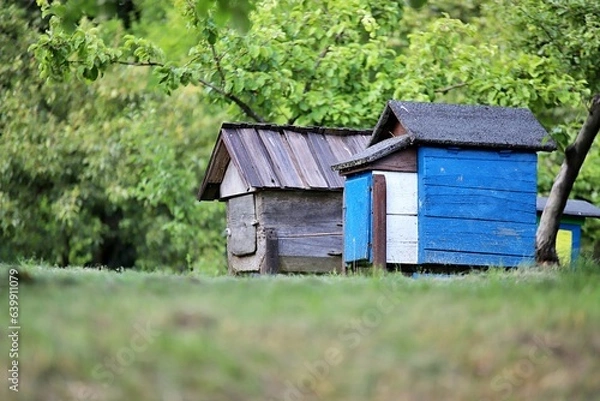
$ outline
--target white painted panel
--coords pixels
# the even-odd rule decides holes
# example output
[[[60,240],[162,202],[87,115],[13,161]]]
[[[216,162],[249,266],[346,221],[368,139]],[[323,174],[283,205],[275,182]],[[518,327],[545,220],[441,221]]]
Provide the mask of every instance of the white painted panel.
[[[386,243],[387,251],[387,263],[399,263],[416,264],[418,255],[418,221],[417,216],[395,215],[388,215],[386,219],[387,229],[387,239]]]
[[[417,215],[418,206],[417,187],[418,189],[417,173],[395,172],[375,171],[372,173],[384,175],[386,179],[387,207],[387,214],[408,215]]]
[[[224,177],[220,186],[220,197],[225,198],[250,192],[250,188],[246,185],[238,170],[233,163],[230,162],[225,172]]]

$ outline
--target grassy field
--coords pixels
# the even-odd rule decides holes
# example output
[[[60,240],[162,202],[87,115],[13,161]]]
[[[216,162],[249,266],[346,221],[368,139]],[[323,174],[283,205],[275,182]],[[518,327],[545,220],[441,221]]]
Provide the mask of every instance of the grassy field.
[[[600,396],[600,267],[589,264],[575,271],[516,270],[511,272],[495,271],[455,277],[423,277],[416,279],[396,274],[369,276],[219,277],[130,272],[118,273],[103,271],[22,266],[18,291],[19,313],[19,391],[17,399],[5,380],[0,391],[0,400],[256,400],[593,400]],[[3,305],[9,297],[8,266],[1,266]],[[7,336],[2,335],[1,365],[11,366]],[[2,333],[10,325],[7,306],[2,318]]]

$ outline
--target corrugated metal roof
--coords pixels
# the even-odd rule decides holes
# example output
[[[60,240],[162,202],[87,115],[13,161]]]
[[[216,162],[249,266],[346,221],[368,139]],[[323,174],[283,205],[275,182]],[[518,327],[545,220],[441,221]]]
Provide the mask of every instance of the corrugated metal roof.
[[[463,105],[453,104],[389,101],[374,130],[370,145],[374,144],[390,137],[390,122],[399,121],[406,130],[408,135],[413,136],[418,143],[422,143],[457,146],[484,147],[511,149],[545,150],[550,151],[556,149],[556,145],[549,135],[529,109],[476,105]]]
[[[293,189],[335,190],[343,188],[345,179],[332,170],[331,166],[365,149],[370,136],[371,131],[314,127],[302,127],[261,124],[245,124],[223,123],[221,130],[198,195],[199,200],[207,200],[220,199],[219,188],[230,160],[234,163],[248,185],[258,189],[270,188]]]
[[[567,203],[563,212],[563,215],[567,216],[580,217],[593,217],[600,218],[600,209],[592,204],[586,201],[582,200],[577,200],[569,199]],[[538,197],[536,203],[537,211],[541,213],[545,207],[548,197]]]

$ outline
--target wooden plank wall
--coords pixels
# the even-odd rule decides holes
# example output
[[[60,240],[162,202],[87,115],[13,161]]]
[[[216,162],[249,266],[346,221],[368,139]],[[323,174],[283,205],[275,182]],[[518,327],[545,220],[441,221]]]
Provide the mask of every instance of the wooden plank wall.
[[[418,157],[419,180],[418,184],[419,212],[419,263],[471,265],[492,265],[513,266],[533,260],[536,223],[537,157],[536,153],[420,147]]]
[[[331,271],[342,267],[342,193],[338,191],[262,191],[257,193],[257,219],[265,229],[272,228],[276,231],[279,260],[279,271],[311,271],[315,272],[324,271]]]

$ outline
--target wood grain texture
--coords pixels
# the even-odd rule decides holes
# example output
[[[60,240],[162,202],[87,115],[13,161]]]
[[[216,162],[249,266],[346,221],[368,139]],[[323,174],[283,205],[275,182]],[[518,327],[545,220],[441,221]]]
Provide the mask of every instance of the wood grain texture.
[[[329,187],[333,188],[343,186],[344,179],[336,172],[332,170],[331,165],[336,158],[331,148],[325,139],[324,135],[320,134],[320,135],[315,134],[307,137],[310,148],[312,149],[315,160],[319,166],[319,168]]]
[[[373,234],[372,251],[373,267],[376,269],[385,269],[387,260],[387,203],[386,176],[379,174],[373,174],[372,206],[373,214]]]
[[[341,255],[342,251],[342,244],[343,240],[341,230],[336,233],[324,233],[320,235],[299,235],[291,236],[284,234],[280,234],[279,239],[279,254],[282,256],[294,256],[317,257],[325,258],[336,255]]]
[[[251,189],[244,181],[237,168],[233,163],[229,163],[220,186],[220,199],[226,199],[233,196],[247,193],[251,191]]]
[[[239,134],[235,139],[241,141],[237,145],[236,152],[242,154],[246,153],[250,161],[240,165],[244,169],[251,167],[254,172],[258,175],[260,182],[260,187],[281,187],[281,181],[277,174],[277,170],[276,166],[271,159],[265,146],[259,138],[257,131],[253,128],[239,129]]]
[[[198,193],[198,198],[202,200],[220,199],[219,189],[225,173],[225,168],[230,162],[234,164],[249,187],[259,189],[273,188],[287,189],[343,190],[344,178],[332,170],[332,166],[364,149],[370,133],[364,131],[345,129],[327,129],[316,127],[300,127],[263,124],[257,125],[243,123],[239,124],[224,123]]]
[[[277,274],[279,271],[279,247],[277,234],[275,229],[271,228],[265,228],[265,256],[264,263],[260,267],[260,274]]]
[[[279,175],[284,188],[302,188],[307,186],[302,180],[299,170],[291,156],[291,151],[285,137],[282,133],[270,130],[263,130],[261,132],[264,145],[271,159],[273,164]]]
[[[332,232],[341,231],[340,223],[342,222],[342,193],[337,191],[261,191],[257,196],[257,215],[261,223],[270,227],[276,227],[279,233],[288,233],[303,234],[319,232]]]
[[[537,156],[533,153],[492,151],[422,147],[418,154],[419,178],[418,187],[419,209],[419,263],[450,263],[480,265],[484,260],[514,266],[533,257],[536,225],[536,188]],[[442,255],[448,255],[448,260],[441,259]],[[502,261],[500,256],[507,256]]]
[[[303,181],[311,188],[328,188],[328,184],[324,177],[317,161],[315,160],[313,152],[309,145],[306,136],[287,131],[283,131],[297,162],[297,166],[302,176]]]
[[[415,147],[400,150],[390,155],[381,158],[369,163],[360,165],[354,168],[348,168],[343,171],[344,176],[357,173],[364,171],[376,170],[383,171],[408,172],[417,172],[417,152]]]
[[[369,136],[365,135],[339,136],[335,135],[327,135],[325,138],[330,147],[337,163],[347,159],[356,153],[363,150],[367,147],[367,143],[369,139]],[[332,165],[336,163],[331,163]]]
[[[321,272],[334,267],[339,270],[342,266],[341,258],[342,248],[342,193],[333,191],[261,191],[256,194],[257,219],[262,226],[274,228],[277,237],[277,241],[280,270],[290,272],[297,266],[299,272],[310,271]],[[301,262],[301,258],[306,258],[310,262]],[[310,263],[318,263],[311,267]]]
[[[222,138],[228,149],[232,161],[243,175],[247,184],[252,187],[262,187],[262,179],[258,172],[258,169],[247,149],[245,142],[241,137],[241,133],[236,130],[229,130],[223,132]]]
[[[254,196],[251,194],[228,199],[227,217],[229,230],[228,245],[228,251],[235,256],[242,256],[251,254],[256,252],[257,243],[256,236],[256,218]]]

